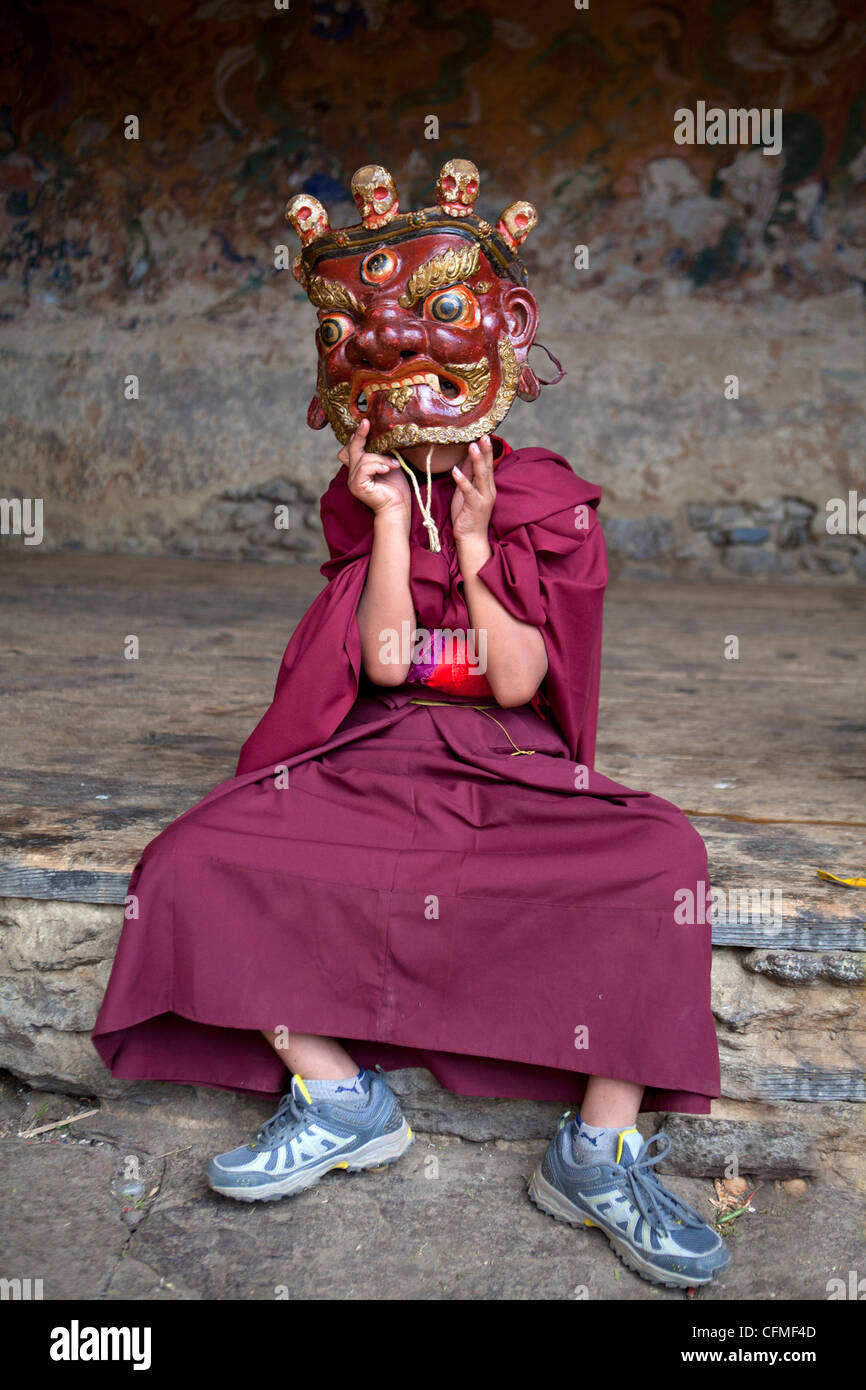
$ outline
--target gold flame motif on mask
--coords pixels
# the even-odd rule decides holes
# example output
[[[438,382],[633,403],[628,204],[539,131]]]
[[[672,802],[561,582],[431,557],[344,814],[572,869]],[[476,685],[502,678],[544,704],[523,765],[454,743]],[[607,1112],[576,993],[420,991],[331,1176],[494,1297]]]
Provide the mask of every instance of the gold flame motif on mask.
[[[318,308],[344,310],[361,317],[364,313],[364,307],[350,288],[340,282],[313,275],[308,286],[308,298]]]
[[[464,246],[448,249],[431,257],[416,268],[411,274],[405,291],[400,296],[398,301],[401,306],[408,308],[437,288],[466,280],[478,271],[480,264],[480,248],[478,244],[468,244]]]

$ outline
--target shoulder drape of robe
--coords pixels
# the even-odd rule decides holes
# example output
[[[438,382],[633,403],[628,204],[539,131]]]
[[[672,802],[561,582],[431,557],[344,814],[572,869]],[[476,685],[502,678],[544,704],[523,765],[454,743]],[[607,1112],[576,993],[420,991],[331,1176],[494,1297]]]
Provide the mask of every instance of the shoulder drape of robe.
[[[608,576],[603,533],[596,511],[602,490],[577,476],[564,458],[539,447],[514,450],[502,457],[495,471],[496,496],[489,533],[492,554],[478,575],[513,617],[541,629],[548,656],[548,672],[532,704],[546,718],[553,717],[575,762],[593,768],[599,696],[603,598]],[[361,644],[356,612],[364,589],[373,539],[373,512],[348,491],[348,468],[343,464],[321,499],[320,512],[330,558],[320,568],[328,582],[297,626],[283,657],[271,705],[242,747],[236,775],[274,766],[283,760],[326,743],[357,701],[362,665]],[[432,554],[414,502],[409,582],[419,627],[470,627],[452,544]],[[440,506],[439,529],[450,528],[450,507]]]

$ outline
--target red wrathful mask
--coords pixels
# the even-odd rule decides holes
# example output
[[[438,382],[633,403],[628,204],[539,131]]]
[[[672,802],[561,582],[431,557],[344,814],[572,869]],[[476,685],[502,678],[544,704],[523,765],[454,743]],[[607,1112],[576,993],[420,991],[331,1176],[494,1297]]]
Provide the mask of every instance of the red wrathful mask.
[[[317,389],[308,412],[308,423],[316,430],[330,424],[340,444],[345,444],[366,416],[372,425],[366,447],[379,452],[414,444],[469,442],[491,432],[504,418],[517,394],[529,401],[539,395],[538,381],[526,360],[538,326],[538,308],[517,251],[538,220],[530,203],[513,202],[502,214],[495,228],[472,212],[479,185],[478,169],[469,160],[451,159],[442,168],[436,186],[437,206],[401,215],[395,185],[388,171],[376,165],[362,167],[353,177],[351,190],[362,219],[359,225],[333,230],[323,207],[315,198],[300,193],[287,204],[286,217],[299,235],[303,248],[294,261],[294,274],[318,311],[317,347],[319,359]]]

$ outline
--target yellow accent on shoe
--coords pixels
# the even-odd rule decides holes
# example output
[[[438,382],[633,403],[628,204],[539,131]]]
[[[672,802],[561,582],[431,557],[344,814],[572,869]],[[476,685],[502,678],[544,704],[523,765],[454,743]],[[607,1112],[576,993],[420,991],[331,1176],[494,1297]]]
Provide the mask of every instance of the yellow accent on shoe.
[[[623,1147],[624,1138],[626,1134],[635,1133],[640,1134],[635,1125],[620,1132],[618,1139],[618,1144],[616,1158],[616,1164],[620,1163]]]
[[[301,1092],[308,1104],[312,1104],[312,1099],[301,1075],[295,1074],[292,1079],[298,1082],[298,1085]]]
[[[348,1161],[342,1161],[333,1166],[337,1168],[348,1169]]]
[[[407,1138],[412,1136],[412,1131],[410,1126],[407,1126]]]
[[[584,1222],[585,1226],[594,1228],[598,1228],[596,1223],[590,1219],[585,1217]]]

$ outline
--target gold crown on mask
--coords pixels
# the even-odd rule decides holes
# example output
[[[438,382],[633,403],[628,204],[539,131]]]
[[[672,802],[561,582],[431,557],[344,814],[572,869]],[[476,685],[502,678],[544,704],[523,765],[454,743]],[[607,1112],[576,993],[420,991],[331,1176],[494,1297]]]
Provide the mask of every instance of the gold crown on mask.
[[[389,171],[379,164],[364,165],[355,172],[351,184],[352,195],[361,215],[361,223],[339,229],[331,228],[326,210],[315,197],[299,193],[287,203],[285,215],[300,238],[302,249],[293,262],[293,274],[305,290],[319,260],[358,254],[371,248],[444,230],[480,244],[496,274],[525,286],[527,274],[517,251],[538,220],[536,209],[526,201],[511,202],[494,225],[476,216],[473,209],[480,185],[479,171],[472,161],[453,157],[442,166],[436,184],[436,206],[400,214],[397,189]]]

